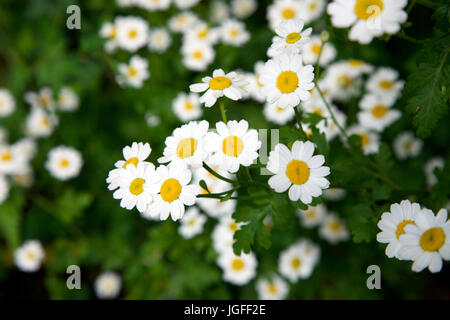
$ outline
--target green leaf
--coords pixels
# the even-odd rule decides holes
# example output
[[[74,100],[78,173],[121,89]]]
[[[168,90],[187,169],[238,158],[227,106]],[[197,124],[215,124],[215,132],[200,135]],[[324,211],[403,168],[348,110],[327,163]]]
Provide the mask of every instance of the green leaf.
[[[91,203],[93,199],[92,195],[86,192],[78,192],[71,189],[67,189],[56,201],[53,210],[56,215],[64,222],[69,223],[82,214],[82,213]]]
[[[373,240],[375,236],[376,231],[374,222],[372,220],[374,214],[372,210],[369,205],[365,204],[360,204],[353,207],[349,210],[350,216],[348,219],[348,224],[353,236],[353,242],[358,243],[365,242],[369,242]]]
[[[444,4],[435,11],[432,17],[436,22],[436,27],[442,31],[443,32],[448,32],[450,25],[449,20],[450,22],[450,4],[446,3],[448,4]]]
[[[24,200],[22,194],[13,193],[5,204],[0,205],[0,234],[4,237],[9,248],[11,250],[15,249],[20,243],[20,233],[21,213],[23,201]]]

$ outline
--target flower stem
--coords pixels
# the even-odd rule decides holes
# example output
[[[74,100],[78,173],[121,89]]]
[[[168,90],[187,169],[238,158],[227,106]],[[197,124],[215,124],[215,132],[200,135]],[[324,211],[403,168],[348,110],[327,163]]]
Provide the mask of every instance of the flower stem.
[[[236,181],[232,180],[222,176],[216,172],[211,168],[204,162],[203,163],[203,168],[204,168],[210,173],[217,178],[224,181],[232,184],[236,184]]]
[[[298,124],[300,133],[301,133],[302,138],[305,142],[307,140],[307,136],[303,129],[301,120],[302,116],[302,112],[300,108],[300,105],[294,107],[295,114],[296,116],[296,120]]]
[[[227,124],[227,119],[225,106],[223,100],[224,99],[221,99],[220,104],[220,108],[223,122],[226,124]]]

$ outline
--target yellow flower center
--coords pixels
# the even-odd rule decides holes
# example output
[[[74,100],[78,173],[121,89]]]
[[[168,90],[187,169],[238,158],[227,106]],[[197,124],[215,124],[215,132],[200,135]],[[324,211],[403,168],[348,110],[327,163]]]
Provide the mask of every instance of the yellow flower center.
[[[186,138],[179,142],[176,150],[178,158],[184,159],[192,156],[195,152],[197,147],[197,143],[196,139],[192,138]]]
[[[131,29],[133,30],[130,30],[128,34],[129,38],[130,38],[132,39],[136,37],[138,33],[137,32],[135,29]]]
[[[129,188],[130,193],[137,196],[143,192],[143,187],[145,183],[145,180],[141,178],[137,178],[133,180],[130,185]]]
[[[116,27],[112,27],[111,30],[109,37],[112,39],[114,39],[116,37],[117,33]]]
[[[371,111],[372,115],[376,118],[383,118],[386,114],[388,110],[388,108],[386,106],[382,105],[376,105]]]
[[[235,29],[231,29],[230,32],[229,31],[231,37],[237,37],[239,35],[239,31]]]
[[[198,50],[193,53],[193,57],[196,59],[202,59],[203,55],[202,51]]]
[[[358,135],[360,136],[362,140],[361,144],[362,142],[362,146],[365,146],[369,144],[370,142],[370,138],[368,134],[362,133]]]
[[[191,226],[195,225],[195,221],[197,220],[193,219],[190,219],[188,223],[189,226]]]
[[[42,106],[46,106],[50,105],[50,98],[46,95],[42,95],[39,97],[39,101]]]
[[[310,170],[306,163],[304,161],[298,160],[292,160],[287,166],[286,170],[286,174],[291,182],[292,183],[297,185],[301,185],[308,181],[310,174]]]
[[[423,233],[423,234],[420,239],[420,245],[424,251],[432,252],[437,251],[444,245],[445,241],[445,234],[442,228],[432,228]]]
[[[320,45],[322,44],[316,44],[318,43],[314,44],[313,45],[311,48],[311,50],[314,54],[318,56],[320,54],[322,46]]]
[[[208,33],[208,29],[204,29],[204,30],[198,32],[197,34],[198,38],[203,38],[207,37]]]
[[[307,214],[307,218],[311,219],[315,218],[316,214],[315,210],[311,210],[313,209],[309,210],[308,209],[306,216]]]
[[[41,125],[45,127],[49,127],[50,123],[48,119],[46,118],[42,118],[41,121]]]
[[[329,226],[330,228],[333,232],[337,232],[341,230],[341,225],[338,221],[334,221],[332,222],[331,222]]]
[[[314,11],[317,7],[316,3],[311,3],[309,6],[309,10],[312,11]]]
[[[297,75],[295,72],[291,71],[285,71],[281,73],[280,73],[277,79],[276,83],[277,87],[282,93],[286,93],[287,94],[291,93],[297,89],[299,80]]]
[[[322,111],[323,113],[322,109],[318,108],[315,108],[313,111],[313,113],[318,115],[322,115]]]
[[[399,239],[401,235],[405,233],[404,229],[408,224],[412,224],[415,225],[415,222],[411,220],[404,220],[398,225],[396,231],[396,235],[397,239]]]
[[[64,168],[68,167],[69,165],[69,161],[66,159],[62,159],[60,162],[60,166]]]
[[[134,165],[136,168],[137,166],[139,161],[137,157],[133,157],[129,159],[125,162],[125,163],[122,168],[126,168],[129,163],[130,165],[130,163]]]
[[[232,265],[231,265],[233,270],[238,271],[242,270],[244,267],[244,263],[240,258],[236,258],[232,261]]]
[[[387,90],[393,89],[392,88],[394,84],[392,81],[384,80],[380,82],[379,85],[382,89]]]
[[[301,264],[301,260],[300,259],[296,257],[297,258],[292,259],[291,261],[291,265],[293,269],[297,269],[299,268]]]
[[[35,255],[34,252],[29,251],[26,255],[29,260],[33,260],[35,259]]]
[[[231,223],[229,227],[232,232],[236,232],[239,228],[238,224],[234,222],[232,223]]]
[[[240,155],[242,153],[244,146],[242,139],[236,136],[229,136],[223,140],[222,146],[223,152],[227,155],[231,157],[236,157]]]
[[[218,76],[220,77],[215,77],[210,80],[209,83],[209,87],[213,90],[223,90],[231,86],[232,84],[231,80],[224,76]]]
[[[338,82],[339,86],[343,88],[347,88],[351,86],[352,84],[352,80],[349,76],[344,74],[338,77]]]
[[[289,34],[288,34],[286,38],[286,42],[290,44],[291,44],[295,43],[301,39],[301,34],[297,32],[293,32]]]
[[[194,107],[192,103],[188,102],[186,102],[184,107],[185,107],[186,110],[190,110],[194,109]]]
[[[293,9],[289,8],[285,8],[282,12],[282,17],[285,19],[291,19],[295,17],[295,11]]]
[[[137,74],[137,69],[133,67],[130,66],[128,69],[128,76],[131,77],[136,76]]]
[[[353,67],[357,67],[362,66],[364,62],[362,60],[354,59],[350,59],[349,61],[349,65]]]
[[[380,13],[383,9],[384,5],[382,0],[357,0],[354,7],[354,11],[357,18],[363,20],[367,20],[371,18],[374,18],[380,14]]]
[[[2,154],[0,159],[5,162],[10,161],[12,158],[12,154],[10,152],[6,152]]]
[[[259,87],[263,87],[263,83],[262,85],[259,80],[260,80],[260,75],[258,74],[254,77],[256,78],[256,82]]]
[[[271,283],[270,283],[268,287],[268,291],[272,294],[276,294],[277,290],[277,288],[275,284]]]
[[[160,194],[163,200],[167,202],[171,202],[177,200],[180,194],[182,189],[181,184],[175,179],[171,178],[167,180],[161,185],[160,192]]]

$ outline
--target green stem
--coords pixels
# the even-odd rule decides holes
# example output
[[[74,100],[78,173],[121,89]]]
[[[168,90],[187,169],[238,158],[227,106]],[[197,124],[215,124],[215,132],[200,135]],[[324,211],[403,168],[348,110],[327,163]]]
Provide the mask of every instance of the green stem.
[[[300,109],[300,105],[299,105],[295,107],[294,106],[295,116],[296,114],[296,119],[299,129],[300,132],[303,140],[305,141],[307,140],[307,136],[303,129],[301,120],[302,116],[302,112]]]
[[[227,120],[226,111],[223,100],[222,98],[220,102],[220,107],[222,119],[225,124],[227,124]]]
[[[221,195],[222,196],[232,193],[231,194],[240,188],[240,186],[237,186],[229,190],[222,192],[218,193],[214,193],[202,194],[197,195],[198,198],[215,198],[222,199]]]
[[[236,181],[232,180],[222,176],[216,172],[211,168],[204,162],[203,163],[203,168],[204,168],[210,173],[217,178],[224,181],[232,184],[236,184]]]

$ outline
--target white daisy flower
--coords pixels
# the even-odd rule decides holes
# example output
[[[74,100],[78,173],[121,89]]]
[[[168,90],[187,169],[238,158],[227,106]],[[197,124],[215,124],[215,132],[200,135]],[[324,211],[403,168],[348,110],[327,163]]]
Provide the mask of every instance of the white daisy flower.
[[[358,121],[363,127],[380,132],[397,120],[401,117],[401,112],[398,110],[390,108],[396,103],[390,96],[384,96],[372,94],[367,94],[360,100],[359,105],[362,110],[357,114]]]
[[[224,2],[217,0],[219,1],[214,1],[210,4],[210,8],[209,19],[212,23],[214,23],[218,24],[228,19],[230,14],[228,5]]]
[[[301,53],[304,63],[307,64],[315,65],[318,60],[320,54],[320,61],[319,66],[323,67],[329,64],[333,60],[336,58],[337,52],[333,44],[328,42],[324,44],[321,40],[320,36],[316,35],[310,37],[310,41],[306,43],[301,49]]]
[[[57,99],[59,108],[62,111],[72,111],[76,110],[79,106],[79,98],[77,94],[70,88],[66,87],[63,87],[59,93],[59,94]]]
[[[323,132],[326,136],[327,141],[329,141],[333,140],[336,136],[340,135],[340,131],[338,127],[331,117],[327,117],[327,118],[321,121],[317,124],[317,127],[321,133]],[[332,105],[331,106],[332,110],[337,122],[342,126],[340,127],[345,127],[347,119],[347,117],[344,112],[341,111]]]
[[[310,277],[320,257],[320,248],[315,244],[307,240],[300,240],[285,250],[281,252],[278,261],[278,265],[279,273],[293,283],[297,282],[300,279],[305,279]]]
[[[37,150],[37,145],[35,140],[31,138],[22,138],[13,144],[13,148],[18,150],[18,151],[26,160],[27,161],[31,160],[35,155]]]
[[[170,35],[166,29],[164,28],[153,28],[149,33],[149,41],[148,46],[150,50],[158,53],[162,53],[165,52],[170,45],[171,43],[171,39]]]
[[[394,34],[400,31],[400,25],[407,21],[407,14],[403,9],[407,6],[408,0],[335,0],[332,3],[328,4],[327,11],[331,17],[331,21],[334,27],[343,28],[352,27],[349,33],[349,39],[353,41],[357,41],[361,44],[369,44],[375,37],[379,37],[384,34]]]
[[[163,156],[158,159],[158,162],[165,163],[178,160],[184,163],[190,168],[196,168],[201,167],[204,160],[208,157],[208,153],[205,150],[205,140],[207,132],[208,134],[209,125],[208,121],[204,120],[199,122],[192,121],[174,130],[172,136],[167,137],[165,141],[165,148],[163,154]]]
[[[346,190],[341,188],[330,188],[326,190],[325,189],[323,194],[325,199],[331,201],[339,201],[346,197]]]
[[[209,44],[205,44],[200,42],[191,41],[191,42],[184,43],[181,49],[183,56],[183,65],[190,70],[197,71],[205,71],[208,67],[215,59],[215,51]]]
[[[5,117],[9,115],[14,112],[15,108],[15,102],[14,98],[10,92],[6,89],[0,88],[0,117]]]
[[[301,225],[307,228],[310,228],[315,227],[321,224],[324,220],[328,212],[326,206],[322,204],[320,204],[314,207],[309,205],[307,210],[302,210],[298,209],[297,212],[300,218]]]
[[[273,275],[270,279],[259,279],[256,284],[256,290],[258,294],[260,300],[285,300],[289,292],[289,287],[287,283],[283,279],[277,275]]]
[[[162,165],[157,168],[154,181],[151,187],[152,193],[156,194],[153,202],[143,214],[144,217],[156,219],[165,220],[170,216],[175,221],[183,217],[185,210],[185,206],[190,206],[194,205],[196,201],[196,197],[201,191],[199,186],[190,183],[192,175],[191,171],[187,169],[185,164],[180,161],[173,161],[167,166]]]
[[[240,47],[250,39],[250,33],[246,29],[244,23],[236,20],[229,19],[223,22],[220,27],[220,35],[223,43],[237,47]]]
[[[11,145],[0,145],[0,174],[9,175],[15,175],[23,173],[26,171],[28,158],[26,156],[22,151],[20,147],[14,145],[10,146]]]
[[[45,164],[45,168],[49,171],[50,175],[59,180],[64,181],[78,176],[81,170],[83,163],[82,157],[80,152],[72,148],[64,146],[57,146],[50,150],[48,154],[47,160]]]
[[[297,19],[301,18],[302,13],[302,2],[297,0],[277,0],[267,8],[267,20],[268,18],[270,28],[273,30],[282,22],[292,19]]]
[[[366,83],[366,89],[370,92],[380,95],[385,96],[391,96],[395,100],[399,97],[404,85],[404,81],[398,80],[399,74],[397,71],[390,68],[379,68],[376,72],[372,74]]]
[[[248,167],[257,159],[258,155],[257,151],[261,148],[261,141],[258,140],[258,132],[253,129],[249,130],[247,121],[243,120],[239,122],[232,120],[227,123],[221,122],[216,123],[217,133],[210,132],[206,138],[206,149],[211,153],[210,160],[212,163],[217,165],[220,169],[235,173],[239,170],[240,165]]]
[[[4,175],[2,174],[0,174],[0,204],[1,204],[8,198],[10,187],[8,181]]]
[[[241,286],[246,284],[252,280],[255,276],[258,263],[257,262],[256,257],[253,252],[243,253],[239,256],[235,255],[231,250],[227,250],[220,255],[217,262],[223,271],[223,279],[235,285]]]
[[[308,24],[320,17],[323,13],[325,8],[325,4],[326,4],[324,0],[303,0],[305,1],[301,1],[302,9],[300,13],[300,17],[304,20],[306,24]]]
[[[446,260],[450,260],[450,221],[447,220],[447,209],[441,209],[435,217],[431,210],[424,209],[416,216],[415,225],[409,224],[403,228],[405,233],[400,236],[400,241],[403,246],[399,249],[398,256],[402,259],[410,260],[414,261],[411,269],[415,272],[419,272],[428,267],[429,271],[433,273],[440,272],[442,268],[442,259]]]
[[[234,199],[230,199],[226,201],[220,201],[219,199],[207,198],[198,198],[197,203],[200,208],[211,217],[215,218],[219,218],[223,217],[230,216],[234,213],[238,202]],[[220,180],[214,183],[208,183],[206,179],[205,182],[207,183],[208,191],[211,193],[219,193],[227,191],[233,188],[232,184]],[[202,189],[202,194],[207,194],[207,191]]]
[[[319,229],[319,235],[330,243],[332,244],[336,244],[339,242],[348,240],[350,238],[350,234],[346,225],[344,221],[335,214],[331,212],[324,220]]]
[[[107,39],[104,46],[106,52],[108,53],[112,53],[116,50],[118,46],[117,39],[117,28],[115,24],[116,23],[106,22],[104,23],[103,23],[99,33],[101,37]]]
[[[207,217],[199,212],[198,208],[194,207],[190,207],[186,212],[184,216],[180,221],[181,225],[178,229],[178,231],[184,239],[190,239],[197,235],[201,234],[203,231],[203,227],[206,222]]]
[[[404,227],[410,224],[415,225],[417,215],[421,213],[421,209],[419,203],[412,203],[408,200],[403,200],[400,204],[396,203],[390,206],[390,212],[383,213],[380,220],[377,224],[381,232],[377,234],[377,241],[381,243],[387,243],[386,254],[389,258],[398,257],[398,252],[402,245],[399,239],[401,235],[405,233]]]
[[[109,184],[108,187],[109,190],[116,190],[119,186],[121,175],[121,169],[125,169],[130,163],[136,167],[141,163],[149,164],[150,163],[145,161],[150,154],[152,150],[149,143],[133,142],[131,146],[125,146],[122,151],[124,160],[120,160],[115,163],[115,169],[111,170],[106,181]]]
[[[14,260],[15,264],[20,271],[25,272],[35,272],[39,270],[43,261],[45,257],[45,253],[44,249],[41,244],[38,240],[28,240],[19,247],[14,251]]]
[[[193,13],[188,11],[185,11],[171,17],[169,20],[169,29],[173,32],[179,33],[183,33],[188,30],[199,21],[197,16]]]
[[[403,160],[409,157],[414,157],[418,156],[422,148],[423,144],[422,140],[415,137],[413,133],[409,131],[398,134],[393,143],[393,149],[398,158]]]
[[[314,78],[314,68],[310,65],[303,66],[302,60],[300,55],[294,55],[282,54],[266,62],[264,69],[261,74],[260,81],[267,96],[267,102],[278,105],[283,108],[288,107],[295,107],[302,101],[308,100],[311,96],[310,91],[314,86],[313,82]]]
[[[48,87],[44,87],[38,92],[27,92],[25,95],[25,101],[30,104],[33,108],[39,108],[46,109],[52,111],[54,108],[55,103],[53,97],[53,93],[52,89]]]
[[[359,74],[354,68],[350,67],[348,63],[344,61],[340,61],[332,64],[327,68],[322,82],[321,83],[321,89],[327,91],[328,96],[332,99],[337,101],[344,102],[348,101],[351,98],[358,95],[360,93],[360,89],[361,81],[359,77]]]
[[[113,299],[117,298],[120,292],[122,285],[122,281],[120,275],[114,272],[104,272],[97,277],[94,284],[94,288],[96,296],[100,299]]]
[[[256,10],[258,5],[256,0],[232,0],[231,3],[231,10],[234,16],[238,17],[236,18],[244,19],[248,17],[253,14]]]
[[[115,21],[116,26],[117,30],[117,42],[118,46],[130,52],[134,52],[146,45],[148,41],[149,27],[148,23],[143,19],[139,17],[131,16],[126,17],[117,17]]]
[[[430,187],[434,186],[438,181],[438,180],[434,172],[436,169],[441,170],[444,168],[445,164],[444,159],[440,157],[435,157],[431,159],[425,164],[424,169],[426,176],[427,185]]]
[[[216,69],[213,73],[213,77],[206,77],[202,78],[202,83],[199,83],[190,85],[190,90],[197,93],[207,91],[201,96],[200,101],[201,103],[205,103],[205,107],[209,107],[213,106],[216,102],[218,98],[225,96],[235,101],[241,99],[245,91],[241,88],[248,83],[242,79],[236,72],[231,72],[226,75],[222,69]]]
[[[171,0],[134,0],[136,5],[151,12],[167,10],[170,6],[171,2]]]
[[[259,82],[261,74],[264,68],[264,64],[266,64],[262,61],[257,61],[254,66],[254,73],[252,74],[248,74],[246,78],[247,82],[249,83],[247,87],[247,90],[251,98],[252,98],[261,103],[265,101],[265,94],[263,90],[262,89],[263,85]]]
[[[205,22],[200,21],[193,25],[189,29],[185,31],[183,38],[183,45],[195,42],[199,42],[203,44],[211,46],[217,43],[219,37],[219,33],[217,29],[213,29],[208,26]]]
[[[322,193],[322,189],[327,189],[329,186],[329,181],[324,177],[329,175],[330,171],[329,167],[323,166],[325,159],[323,155],[319,155],[313,156],[315,147],[313,143],[309,141],[304,142],[300,141],[295,141],[291,151],[283,144],[276,145],[274,150],[270,152],[267,167],[268,170],[275,174],[269,179],[268,183],[270,187],[279,193],[286,192],[289,188],[289,199],[292,201],[301,201],[306,204],[312,203],[312,197],[319,197]]]
[[[116,79],[119,85],[125,84],[135,88],[142,88],[144,81],[150,77],[150,73],[148,70],[148,61],[145,59],[137,55],[133,55],[130,60],[128,64],[122,63],[118,64],[118,70],[120,75]]]
[[[303,30],[304,25],[304,21],[300,19],[291,19],[281,23],[276,27],[275,31],[277,35],[273,37],[271,45],[267,53],[269,57],[274,57],[279,55],[283,53],[292,54],[299,54],[303,46],[310,41],[310,37],[313,28],[310,28]]]
[[[361,143],[362,143],[362,147],[364,154],[368,155],[371,154],[378,153],[380,145],[380,137],[378,133],[372,132],[363,127],[359,125],[354,125],[350,127],[349,127],[346,133],[350,136],[355,134],[360,136],[362,140]]]
[[[27,135],[34,138],[47,137],[51,135],[58,124],[58,118],[53,114],[49,114],[41,108],[33,108],[30,113],[27,117],[25,121],[25,130]]]
[[[295,112],[293,107],[289,107],[283,108],[275,104],[266,103],[263,110],[263,114],[267,120],[277,124],[280,125],[284,125],[290,121],[295,118]]]
[[[195,93],[191,93],[187,94],[182,92],[180,92],[175,99],[172,104],[172,109],[176,116],[183,122],[187,122],[193,120],[199,119],[202,115],[202,111],[199,100],[199,95]]]
[[[374,68],[369,64],[359,59],[350,59],[347,61],[346,62],[349,67],[356,75],[357,76],[364,74],[367,74],[372,73]]]
[[[161,122],[161,118],[157,115],[152,113],[153,112],[147,112],[145,115],[145,120],[148,126],[151,128],[157,127]]]
[[[182,10],[187,9],[196,5],[201,1],[199,0],[174,0],[174,3],[176,7]]]
[[[116,199],[121,200],[120,206],[128,210],[132,210],[135,206],[139,212],[144,213],[155,197],[155,193],[151,187],[151,184],[154,183],[155,173],[155,166],[151,163],[140,162],[136,165],[128,165],[124,168],[119,169],[119,171],[117,179],[119,187],[113,194],[113,198]]]
[[[234,242],[234,233],[240,229],[243,223],[237,223],[232,217],[231,219],[231,215],[221,217],[218,224],[215,227],[211,235],[212,237],[214,249],[220,254],[222,254],[225,252],[232,251],[232,246]]]

